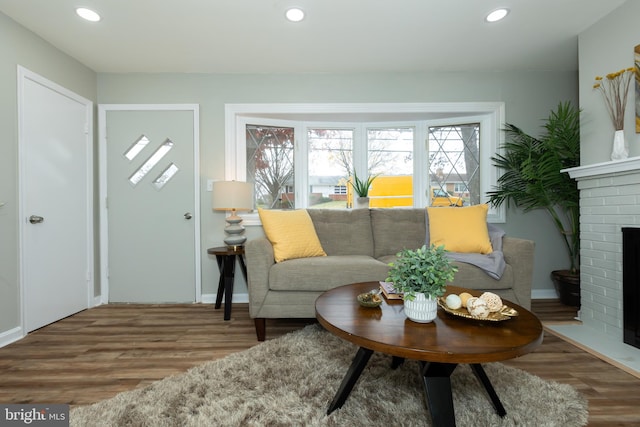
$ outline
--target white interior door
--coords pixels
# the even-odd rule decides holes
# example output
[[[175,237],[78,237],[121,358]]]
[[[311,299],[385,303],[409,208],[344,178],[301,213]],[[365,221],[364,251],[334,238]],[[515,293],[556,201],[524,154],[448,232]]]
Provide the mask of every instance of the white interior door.
[[[19,117],[20,199],[21,279],[23,294],[23,322],[26,333],[87,308],[93,291],[92,267],[93,263],[92,218],[92,103],[85,99],[23,68],[19,68]]]
[[[136,302],[140,303],[191,302],[200,300],[199,257],[197,253],[199,230],[197,152],[198,106],[100,106],[101,129],[105,129],[100,141],[105,145],[106,167],[106,240],[108,296],[109,302]]]

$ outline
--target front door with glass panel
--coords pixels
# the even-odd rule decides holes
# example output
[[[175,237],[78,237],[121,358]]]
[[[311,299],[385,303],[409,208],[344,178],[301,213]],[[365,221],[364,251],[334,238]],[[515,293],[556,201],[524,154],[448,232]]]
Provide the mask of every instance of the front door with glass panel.
[[[196,261],[195,244],[197,224],[195,164],[194,159],[196,110],[111,110],[106,106],[100,106],[105,109],[106,139],[107,182],[108,246],[108,290],[110,302],[192,302],[196,300]]]

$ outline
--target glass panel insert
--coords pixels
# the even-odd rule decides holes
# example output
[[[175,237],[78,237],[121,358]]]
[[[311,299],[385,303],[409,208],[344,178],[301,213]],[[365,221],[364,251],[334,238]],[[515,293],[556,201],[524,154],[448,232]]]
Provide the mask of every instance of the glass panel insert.
[[[429,156],[430,206],[451,206],[474,205],[480,203],[480,152],[479,148],[480,142],[480,123],[429,127]]]
[[[246,125],[247,173],[247,182],[254,182],[255,188],[255,206],[267,209],[293,209],[295,205],[294,156],[294,128],[270,126]]]
[[[367,128],[368,156],[369,175],[377,175],[373,182],[369,193],[370,201],[370,207],[390,207],[413,206],[413,165],[414,127],[405,128]]]
[[[131,161],[147,146],[150,141],[145,135],[141,135],[130,147],[124,154],[127,159]]]
[[[170,151],[174,144],[170,139],[166,139],[164,143],[158,148],[146,162],[129,177],[129,180],[134,186],[138,184],[155,165]]]
[[[178,172],[179,169],[173,162],[153,181],[153,185],[159,190]]]
[[[347,184],[353,162],[352,158],[354,133],[353,129],[329,129],[315,128],[307,130],[308,146],[308,152],[309,208],[346,208],[350,202],[348,199]]]

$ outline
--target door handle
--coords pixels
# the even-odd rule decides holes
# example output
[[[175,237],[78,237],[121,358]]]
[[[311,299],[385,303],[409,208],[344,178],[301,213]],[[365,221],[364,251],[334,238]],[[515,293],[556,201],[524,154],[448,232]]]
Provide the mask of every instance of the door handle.
[[[188,212],[184,214],[184,218],[188,220],[192,219],[192,214]]]
[[[35,215],[31,215],[29,218],[29,222],[32,224],[36,224],[41,223],[44,221],[44,218],[40,216]]]

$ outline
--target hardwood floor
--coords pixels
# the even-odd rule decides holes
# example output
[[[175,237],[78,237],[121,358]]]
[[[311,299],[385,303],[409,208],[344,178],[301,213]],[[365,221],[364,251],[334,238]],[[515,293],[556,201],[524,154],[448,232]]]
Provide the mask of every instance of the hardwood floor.
[[[211,305],[103,305],[82,312],[33,332],[22,340],[0,349],[0,403],[68,403],[72,405],[84,405],[111,397],[120,392],[144,386],[156,380],[182,372],[193,366],[237,352],[258,344],[246,304],[234,304],[231,321],[223,321],[223,310],[214,310]],[[571,384],[589,399],[589,426],[640,426],[640,379],[633,376],[587,353],[547,332],[543,343],[534,353],[504,363],[522,369],[546,379]],[[559,322],[572,321],[576,314],[575,310],[549,300],[534,301],[533,310],[544,322]],[[302,327],[314,320],[267,320],[267,339],[271,339]]]

